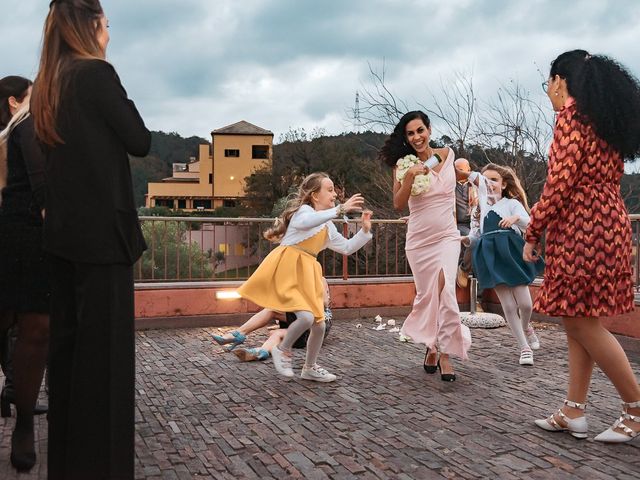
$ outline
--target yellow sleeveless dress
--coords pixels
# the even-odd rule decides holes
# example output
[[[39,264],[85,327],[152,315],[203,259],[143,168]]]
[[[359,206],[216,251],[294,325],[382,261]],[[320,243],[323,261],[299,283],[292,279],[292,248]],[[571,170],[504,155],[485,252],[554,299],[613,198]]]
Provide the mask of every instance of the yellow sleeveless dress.
[[[324,315],[322,269],[316,258],[317,254],[322,250],[327,238],[327,227],[324,227],[320,232],[293,246],[279,246],[270,252],[251,276],[237,291],[244,298],[264,308],[282,312],[309,311],[313,313],[316,322],[324,321]]]

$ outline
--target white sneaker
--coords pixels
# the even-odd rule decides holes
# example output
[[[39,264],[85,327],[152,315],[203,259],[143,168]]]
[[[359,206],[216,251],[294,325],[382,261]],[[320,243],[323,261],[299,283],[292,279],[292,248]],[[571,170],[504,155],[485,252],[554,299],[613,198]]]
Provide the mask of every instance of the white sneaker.
[[[540,349],[540,343],[539,339],[534,330],[533,327],[529,326],[526,331],[526,335],[527,341],[532,350],[536,350]]]
[[[534,364],[533,358],[533,354],[532,350],[528,348],[524,348],[521,352],[519,363],[520,365],[533,366]]]
[[[306,380],[310,380],[320,382],[332,382],[336,380],[337,376],[330,373],[325,369],[316,364],[311,367],[304,366],[301,373],[301,378]]]
[[[278,373],[283,376],[290,378],[294,376],[294,373],[292,369],[292,363],[291,356],[284,353],[278,346],[272,349],[271,356],[272,354],[273,363]]]

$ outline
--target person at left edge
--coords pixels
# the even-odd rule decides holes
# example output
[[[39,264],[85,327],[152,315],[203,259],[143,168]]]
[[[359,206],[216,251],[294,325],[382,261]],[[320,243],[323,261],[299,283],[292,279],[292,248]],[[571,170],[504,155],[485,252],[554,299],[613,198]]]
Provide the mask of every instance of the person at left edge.
[[[45,24],[39,70],[34,85],[31,104],[37,137],[46,147],[45,171],[47,184],[44,230],[44,248],[51,256],[50,400],[48,440],[48,480],[134,479],[134,389],[135,367],[133,265],[146,248],[134,202],[129,155],[144,156],[150,150],[151,136],[135,106],[128,97],[113,66],[105,59],[109,39],[108,22],[99,0],[53,0]]]

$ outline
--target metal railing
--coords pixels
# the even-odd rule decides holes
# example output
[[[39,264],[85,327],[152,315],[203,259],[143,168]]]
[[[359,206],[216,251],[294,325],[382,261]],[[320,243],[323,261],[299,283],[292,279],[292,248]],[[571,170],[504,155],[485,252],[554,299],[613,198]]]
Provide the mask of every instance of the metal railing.
[[[170,217],[140,216],[148,248],[135,266],[135,281],[140,282],[242,280],[248,278],[266,256],[276,245],[264,239],[263,234],[273,223],[273,219],[265,218]],[[373,240],[353,255],[347,256],[326,249],[317,256],[327,278],[379,277],[391,277],[412,276],[404,249],[406,226],[403,220],[373,220]],[[636,290],[640,290],[640,214],[632,215],[633,267]],[[347,237],[354,234],[360,227],[358,220],[335,221],[340,231]]]
[[[273,219],[265,218],[168,217],[145,216],[140,218],[148,248],[135,266],[134,273],[136,282],[199,281],[224,280],[243,280],[249,277],[259,264],[277,245],[265,240],[262,234],[273,225]],[[404,249],[406,226],[403,220],[373,220],[373,240],[356,253],[346,256],[327,249],[318,255],[325,277],[332,278],[411,276]],[[334,222],[344,236],[348,237],[356,233],[360,226],[358,221],[351,220],[347,223],[341,220]]]

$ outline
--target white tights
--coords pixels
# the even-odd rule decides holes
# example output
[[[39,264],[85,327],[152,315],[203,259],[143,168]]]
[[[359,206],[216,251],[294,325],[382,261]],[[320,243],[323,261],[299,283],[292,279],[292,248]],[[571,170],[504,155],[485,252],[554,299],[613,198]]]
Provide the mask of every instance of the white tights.
[[[528,285],[521,285],[512,287],[502,284],[496,286],[494,289],[501,303],[505,316],[510,328],[516,339],[521,350],[529,347],[525,333],[529,326],[529,322],[532,314],[532,300]]]
[[[310,330],[309,337],[307,341],[307,348],[305,365],[309,367],[313,366],[316,362],[323,342],[325,330],[325,322],[315,322],[313,314],[307,311],[295,311],[297,319],[287,328],[287,332],[279,347],[283,351],[290,351],[296,340],[308,329]]]

